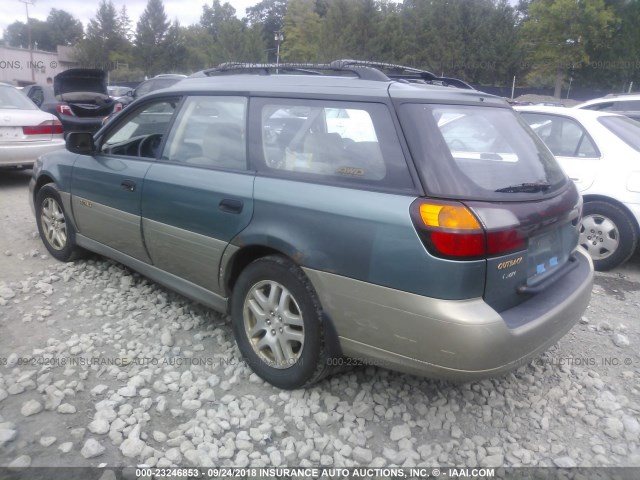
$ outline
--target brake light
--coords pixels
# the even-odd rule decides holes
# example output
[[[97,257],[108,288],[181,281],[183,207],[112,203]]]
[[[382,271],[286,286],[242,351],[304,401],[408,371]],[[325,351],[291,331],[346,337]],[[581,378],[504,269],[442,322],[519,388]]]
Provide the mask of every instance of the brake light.
[[[43,122],[38,125],[32,126],[26,126],[22,127],[23,133],[25,135],[48,135],[63,134],[63,127],[61,121],[57,120],[48,120]]]
[[[69,105],[62,103],[58,103],[56,106],[56,110],[59,114],[63,115],[74,116],[74,114],[71,109]]]
[[[526,242],[518,230],[514,228],[503,228],[493,231],[482,224],[476,215],[462,203],[454,202],[418,200],[411,205],[411,217],[423,242],[429,251],[436,256],[459,259],[473,259],[482,258],[487,256],[504,254],[526,248]]]
[[[123,110],[123,106],[121,102],[120,104],[119,102],[115,104],[114,108],[113,113],[117,113]]]

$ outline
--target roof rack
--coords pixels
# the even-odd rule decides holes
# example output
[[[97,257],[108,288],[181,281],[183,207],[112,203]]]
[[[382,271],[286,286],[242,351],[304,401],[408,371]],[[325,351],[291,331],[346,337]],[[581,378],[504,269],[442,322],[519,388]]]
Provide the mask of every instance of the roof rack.
[[[338,60],[331,62],[331,66],[335,64],[344,67],[352,67],[357,66],[374,68],[384,71],[388,78],[401,81],[408,83],[417,83],[434,84],[444,86],[450,86],[467,89],[474,89],[472,86],[462,80],[450,77],[440,77],[429,71],[401,65],[382,62],[354,60]]]
[[[215,76],[242,73],[254,73],[260,75],[268,75],[284,73],[289,74],[316,75],[345,75],[355,76],[363,80],[386,81],[395,80],[406,83],[417,83],[456,87],[466,89],[475,89],[462,80],[446,77],[439,77],[428,71],[405,66],[388,63],[347,59],[341,59],[325,64],[303,63],[252,63],[230,62],[222,63],[216,67],[199,72],[197,76]]]
[[[363,66],[353,66],[337,67],[330,64],[298,63],[251,63],[227,62],[213,68],[205,70],[202,73],[207,76],[211,76],[241,73],[255,73],[261,75],[267,75],[284,73],[291,74],[316,75],[350,75],[366,80],[389,81],[389,78],[377,69]]]

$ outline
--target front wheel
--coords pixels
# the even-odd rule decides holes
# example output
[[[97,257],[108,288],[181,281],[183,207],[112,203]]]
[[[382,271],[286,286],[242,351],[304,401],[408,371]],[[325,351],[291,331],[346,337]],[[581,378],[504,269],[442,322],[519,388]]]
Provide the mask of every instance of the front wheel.
[[[628,215],[620,208],[610,203],[599,201],[585,202],[579,242],[589,253],[593,261],[595,270],[605,271],[616,267],[624,262],[634,253],[637,243],[637,232]]]
[[[319,302],[313,288],[303,272],[286,258],[278,256],[267,256],[254,261],[240,275],[234,288],[232,299],[232,325],[236,341],[241,353],[256,374],[274,386],[284,389],[295,389],[315,383],[328,374],[326,327]]]
[[[76,246],[75,241],[75,232],[63,207],[60,195],[54,184],[46,184],[37,193],[35,201],[35,210],[38,229],[42,240],[46,248],[53,257],[61,261],[70,261],[75,259],[83,252],[81,248]]]

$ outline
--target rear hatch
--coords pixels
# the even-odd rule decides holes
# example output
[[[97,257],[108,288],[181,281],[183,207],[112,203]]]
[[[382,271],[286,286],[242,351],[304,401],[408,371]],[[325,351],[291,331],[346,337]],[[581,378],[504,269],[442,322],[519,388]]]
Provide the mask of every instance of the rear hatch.
[[[74,115],[81,117],[102,117],[111,114],[117,102],[108,95],[106,85],[106,76],[104,70],[94,69],[70,69],[59,74],[54,77],[54,93],[58,101],[65,102],[69,105]]]
[[[547,288],[577,265],[573,254],[578,244],[578,231],[582,201],[574,185],[569,180],[546,147],[521,119],[504,103],[477,92],[466,96],[482,96],[484,103],[468,104],[434,104],[403,102],[399,106],[401,122],[427,195],[415,201],[411,213],[416,228],[430,255],[456,261],[486,260],[484,300],[499,312],[521,303]]]

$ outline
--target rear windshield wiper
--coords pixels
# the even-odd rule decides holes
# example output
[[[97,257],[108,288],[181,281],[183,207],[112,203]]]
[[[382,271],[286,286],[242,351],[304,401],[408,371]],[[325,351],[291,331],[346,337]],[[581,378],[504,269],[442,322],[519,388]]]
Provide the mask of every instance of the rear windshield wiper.
[[[533,193],[542,192],[547,190],[552,186],[548,183],[544,182],[537,182],[535,183],[524,183],[507,187],[502,188],[495,190],[495,192],[506,193]]]

